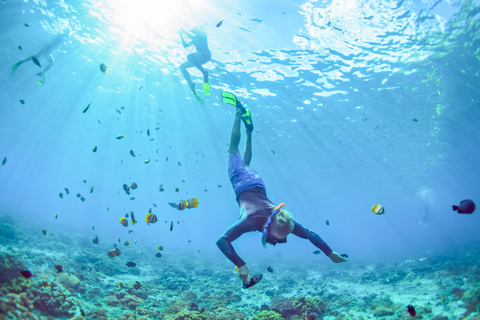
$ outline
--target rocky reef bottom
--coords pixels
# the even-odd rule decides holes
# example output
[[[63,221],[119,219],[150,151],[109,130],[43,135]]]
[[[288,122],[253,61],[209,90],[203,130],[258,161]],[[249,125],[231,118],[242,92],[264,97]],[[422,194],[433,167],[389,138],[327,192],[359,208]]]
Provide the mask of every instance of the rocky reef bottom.
[[[235,271],[226,267],[224,263],[212,263],[213,257],[206,255],[194,255],[176,252],[173,258],[165,260],[155,258],[151,253],[148,259],[136,258],[136,266],[130,268],[106,255],[107,249],[92,249],[91,240],[79,235],[70,236],[62,235],[39,238],[26,232],[13,238],[5,232],[0,237],[0,319],[83,319],[96,320],[159,319],[170,320],[193,319],[220,319],[224,320],[247,319],[263,320],[340,319],[360,320],[365,319],[480,319],[480,245],[466,247],[451,254],[445,253],[384,263],[363,264],[350,261],[338,267],[325,259],[326,263],[275,261],[273,273],[254,263],[249,267],[253,270],[263,270],[264,279],[251,289],[243,289]],[[416,313],[413,317],[406,308],[412,304]],[[32,273],[31,277],[21,275],[26,269]]]

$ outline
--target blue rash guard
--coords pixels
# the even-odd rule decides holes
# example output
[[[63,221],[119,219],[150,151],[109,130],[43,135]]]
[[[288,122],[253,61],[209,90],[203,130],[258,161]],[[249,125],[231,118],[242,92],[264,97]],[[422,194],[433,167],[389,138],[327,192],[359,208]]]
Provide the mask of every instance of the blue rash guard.
[[[244,164],[239,153],[231,153],[229,159],[229,176],[237,196],[236,199],[240,208],[245,207],[246,211],[233,225],[231,225],[217,241],[217,245],[227,258],[233,262],[239,268],[246,264],[238,255],[235,251],[231,243],[243,234],[247,232],[257,231],[262,232],[265,225],[276,206],[267,197],[263,181],[254,170]],[[301,238],[307,239],[328,256],[332,253],[331,248],[323,241],[319,235],[302,225],[293,218],[294,228],[291,233]],[[268,237],[266,242],[274,245],[283,241],[276,241]],[[239,186],[252,186],[247,189],[239,188]]]

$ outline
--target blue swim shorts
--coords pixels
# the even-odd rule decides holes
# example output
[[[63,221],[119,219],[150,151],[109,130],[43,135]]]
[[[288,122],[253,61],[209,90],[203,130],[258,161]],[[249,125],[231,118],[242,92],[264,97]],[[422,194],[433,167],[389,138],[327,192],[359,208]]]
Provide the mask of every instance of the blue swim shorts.
[[[245,165],[240,153],[230,153],[228,161],[228,172],[231,183],[235,193],[237,195],[242,191],[256,187],[260,187],[264,190],[266,190],[264,182],[262,178],[258,174],[258,173],[249,166]]]

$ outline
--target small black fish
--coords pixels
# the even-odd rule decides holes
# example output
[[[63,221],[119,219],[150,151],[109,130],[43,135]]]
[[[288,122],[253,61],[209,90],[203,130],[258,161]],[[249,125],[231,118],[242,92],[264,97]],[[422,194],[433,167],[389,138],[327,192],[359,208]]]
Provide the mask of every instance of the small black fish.
[[[81,194],[78,194],[76,195],[78,199],[79,198],[81,197]]]
[[[84,317],[86,317],[85,313],[83,309],[80,309],[80,310],[82,317],[86,318]]]
[[[63,189],[65,190],[66,194],[69,194],[69,189],[67,188]]]
[[[158,207],[157,206],[154,202],[153,205],[154,207]]]
[[[128,194],[126,195],[130,195],[130,189],[128,185],[127,184],[123,184],[123,187],[124,191]]]
[[[416,316],[416,312],[415,308],[411,305],[409,305],[408,304],[407,309],[409,313],[412,317]]]
[[[321,251],[319,250],[317,250],[312,253],[317,255],[321,253]]]
[[[94,153],[97,151],[97,146],[94,146],[92,150]]]
[[[29,278],[33,275],[32,274],[31,272],[27,270],[24,270],[19,272],[23,275],[22,276],[28,279]]]
[[[140,290],[141,285],[137,280],[133,286],[134,288],[138,290],[139,288]]]
[[[188,243],[191,243],[191,240],[188,240]]]
[[[157,252],[155,256],[159,258],[163,256],[162,255],[160,252]]]
[[[137,265],[135,264],[137,263],[133,262],[130,261],[126,263],[126,266],[129,267],[134,267]]]
[[[273,150],[270,151],[276,156],[277,155],[275,151]]]
[[[39,62],[38,59],[34,57],[32,57],[32,59],[33,63],[34,63],[41,68],[43,66],[40,64],[40,60]]]
[[[272,267],[269,266],[267,269],[268,272],[273,273],[273,271]]]
[[[30,27],[30,25],[26,23],[24,23],[25,28],[26,27]]]
[[[95,230],[95,228],[96,227],[92,226],[92,230]]]
[[[135,157],[135,154],[133,150],[130,150],[130,154],[134,157]]]
[[[173,208],[177,208],[177,204],[172,202],[167,203]]]
[[[460,202],[460,203],[458,206],[454,205],[452,206],[453,210],[459,212],[457,213],[466,214],[470,214],[474,212],[476,207],[473,201],[468,199]]]
[[[326,220],[326,225],[329,226],[330,222],[329,224],[329,220]]]
[[[415,119],[411,119],[413,120],[411,121],[418,122],[418,119],[414,118]]]
[[[88,181],[84,179],[83,182],[84,183],[86,183]]]
[[[150,131],[151,130],[147,129],[147,135],[150,136]]]
[[[90,193],[93,193],[94,187],[93,185],[90,189]]]
[[[178,166],[182,166],[181,162],[178,162]]]
[[[2,166],[3,164],[4,166],[7,161],[7,157],[5,157],[2,162]]]
[[[142,86],[137,90],[139,91],[144,87]]]
[[[92,241],[94,244],[98,244],[99,243],[99,239],[98,236],[95,236],[94,240],[93,238]]]
[[[55,268],[57,271],[57,273],[59,273],[63,272],[63,269],[61,265],[56,265]]]
[[[21,99],[21,100],[18,101],[23,105],[25,104],[25,101]]]
[[[173,221],[171,221],[170,226],[170,231],[174,230],[173,229]]]
[[[20,44],[18,47],[19,50],[23,50],[22,46]]]
[[[131,197],[130,200],[135,200],[135,197]]]
[[[86,112],[89,108],[92,102],[92,100],[83,111],[83,113],[87,113]]]
[[[218,187],[218,188],[222,188],[223,186],[219,184]]]

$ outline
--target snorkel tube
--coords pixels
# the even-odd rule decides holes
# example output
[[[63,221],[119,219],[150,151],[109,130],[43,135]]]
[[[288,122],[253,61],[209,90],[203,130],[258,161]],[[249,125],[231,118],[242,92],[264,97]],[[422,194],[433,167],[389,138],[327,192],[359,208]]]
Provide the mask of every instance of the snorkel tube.
[[[272,221],[274,216],[276,215],[285,204],[286,203],[280,203],[274,210],[265,226],[265,227],[263,231],[261,241],[264,248],[266,248],[266,241],[268,230],[268,228]]]

